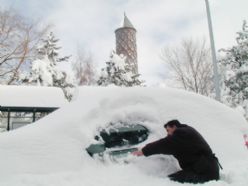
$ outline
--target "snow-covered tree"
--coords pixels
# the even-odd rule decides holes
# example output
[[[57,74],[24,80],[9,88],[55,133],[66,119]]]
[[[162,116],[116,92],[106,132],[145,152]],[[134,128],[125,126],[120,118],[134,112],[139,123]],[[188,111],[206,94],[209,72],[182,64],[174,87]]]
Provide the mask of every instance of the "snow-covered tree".
[[[29,78],[28,76],[28,82],[42,86],[53,86],[62,88],[64,92],[65,96],[68,100],[71,100],[72,96],[73,88],[75,87],[73,78],[66,72],[61,70],[58,66],[58,62],[68,62],[69,56],[61,57],[59,55],[58,50],[61,48],[56,45],[59,40],[55,38],[54,34],[51,32],[47,37],[47,38],[42,40],[40,46],[37,48],[38,58],[32,62],[31,73]]]
[[[45,56],[47,56],[47,57],[52,64],[55,65],[58,63],[56,62],[67,62],[69,60],[70,56],[68,56],[60,57],[58,51],[62,48],[57,46],[58,44],[59,39],[55,38],[55,37],[53,33],[54,32],[50,32],[47,38],[41,40],[41,44],[37,47],[37,52],[39,57],[42,58]]]
[[[247,119],[248,117],[248,26],[246,20],[245,22],[244,20],[243,25],[241,32],[237,32],[236,42],[238,43],[236,45],[228,49],[222,49],[221,51],[225,54],[220,61],[221,65],[226,69],[225,80],[224,82],[225,86],[224,97],[227,103],[234,107],[239,107],[241,106],[244,110],[244,112]]]
[[[108,62],[106,62],[106,67],[101,69],[101,75],[97,82],[99,86],[107,86],[112,84],[118,86],[132,87],[133,86],[141,86],[144,82],[140,80],[139,79],[140,74],[133,74],[129,66],[125,61],[125,57],[124,56],[120,56],[118,55],[113,51]]]

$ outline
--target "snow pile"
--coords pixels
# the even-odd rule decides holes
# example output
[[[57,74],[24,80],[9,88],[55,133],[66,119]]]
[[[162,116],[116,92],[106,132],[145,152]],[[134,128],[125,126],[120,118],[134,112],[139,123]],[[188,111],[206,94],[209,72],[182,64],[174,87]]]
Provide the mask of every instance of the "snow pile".
[[[129,157],[130,164],[116,164],[109,161],[103,163],[90,157],[84,149],[94,142],[94,137],[99,127],[107,126],[111,122],[137,122],[146,126],[152,132],[149,137],[140,147],[149,142],[165,136],[165,131],[163,127],[163,123],[176,118],[183,123],[187,123],[196,128],[206,139],[218,157],[224,169],[221,173],[221,180],[209,182],[202,185],[219,186],[226,186],[230,185],[243,186],[248,185],[248,152],[244,144],[243,134],[248,132],[248,125],[242,116],[237,112],[208,98],[180,90],[169,89],[133,88],[93,88],[86,87],[80,89],[77,99],[63,108],[58,110],[33,124],[8,133],[0,134],[0,185],[16,186],[39,185],[59,185],[63,186],[90,185],[94,186],[103,185],[135,186],[140,185],[146,186],[155,185],[179,185],[165,176],[179,169],[175,159],[170,156],[157,155],[152,157],[146,158]]]

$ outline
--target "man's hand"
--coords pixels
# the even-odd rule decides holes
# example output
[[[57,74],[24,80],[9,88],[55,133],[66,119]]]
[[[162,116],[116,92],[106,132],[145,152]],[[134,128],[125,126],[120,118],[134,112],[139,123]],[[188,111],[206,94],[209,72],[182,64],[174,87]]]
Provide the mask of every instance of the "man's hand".
[[[143,156],[144,155],[142,151],[141,150],[137,150],[137,151],[132,152],[132,155],[137,156]]]

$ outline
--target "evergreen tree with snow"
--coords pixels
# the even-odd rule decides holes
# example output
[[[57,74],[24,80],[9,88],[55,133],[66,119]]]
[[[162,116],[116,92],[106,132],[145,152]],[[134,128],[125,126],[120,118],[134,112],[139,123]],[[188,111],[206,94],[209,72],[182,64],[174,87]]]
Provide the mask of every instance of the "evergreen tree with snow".
[[[60,58],[58,50],[62,47],[58,47],[57,44],[59,40],[55,38],[54,34],[51,31],[50,33],[47,37],[47,38],[41,40],[41,44],[40,45],[37,49],[37,59],[32,62],[31,73],[28,81],[34,84],[42,86],[51,86],[58,87],[62,88],[66,98],[70,101],[72,97],[72,93],[75,86],[73,80],[66,72],[59,69],[57,64],[59,63],[57,62],[68,62],[69,58],[69,56],[61,57]]]
[[[103,86],[113,85],[120,86],[128,87],[137,86],[142,86],[142,85],[144,82],[140,80],[139,79],[140,74],[133,74],[130,66],[125,62],[125,58],[124,56],[120,56],[118,55],[113,51],[108,62],[106,62],[106,67],[101,69],[101,75],[97,82],[98,85]]]
[[[69,60],[70,56],[59,57],[59,55],[58,50],[62,48],[60,47],[58,47],[57,44],[59,40],[60,39],[55,38],[53,32],[49,32],[51,33],[47,36],[47,38],[41,40],[42,43],[37,48],[38,57],[39,55],[42,59],[45,55],[53,65],[56,65],[57,62],[67,62]]]
[[[225,94],[224,97],[226,101],[230,104],[230,106],[236,107],[240,107],[240,106],[244,109],[244,113],[247,119],[248,119],[248,28],[247,23],[245,20],[243,23],[242,31],[241,31],[237,33],[238,35],[236,39],[237,45],[233,46],[232,48],[226,49],[222,49],[222,50],[225,54],[225,55],[220,61],[221,65],[223,65],[226,70],[225,81],[224,80],[225,86],[225,91],[224,89]]]

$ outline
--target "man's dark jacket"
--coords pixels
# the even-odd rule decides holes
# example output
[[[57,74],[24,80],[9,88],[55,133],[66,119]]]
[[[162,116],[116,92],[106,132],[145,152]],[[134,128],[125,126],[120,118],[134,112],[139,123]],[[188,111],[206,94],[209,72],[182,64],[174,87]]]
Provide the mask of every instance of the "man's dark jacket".
[[[163,154],[172,155],[178,160],[180,167],[184,170],[190,170],[200,174],[213,174],[212,177],[217,177],[213,179],[219,179],[219,169],[216,158],[212,152],[211,148],[201,135],[193,128],[187,125],[182,124],[174,131],[173,135],[170,135],[164,138],[154,142],[146,145],[142,150],[143,154],[146,156],[157,154]]]

